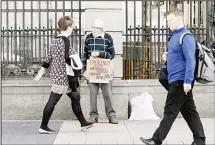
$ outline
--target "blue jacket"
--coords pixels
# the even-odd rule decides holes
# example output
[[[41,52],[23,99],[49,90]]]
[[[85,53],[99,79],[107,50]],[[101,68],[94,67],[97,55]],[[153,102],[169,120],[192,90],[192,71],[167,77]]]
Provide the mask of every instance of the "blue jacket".
[[[193,82],[194,78],[194,74],[196,63],[195,55],[196,49],[196,42],[195,38],[191,35],[185,35],[183,39],[183,43],[182,47],[180,47],[179,42],[180,37],[184,32],[188,31],[187,28],[184,27],[177,30],[173,31],[172,36],[168,44],[167,66],[168,76],[168,82],[170,83],[175,81],[180,80],[184,81],[185,84],[190,84]]]

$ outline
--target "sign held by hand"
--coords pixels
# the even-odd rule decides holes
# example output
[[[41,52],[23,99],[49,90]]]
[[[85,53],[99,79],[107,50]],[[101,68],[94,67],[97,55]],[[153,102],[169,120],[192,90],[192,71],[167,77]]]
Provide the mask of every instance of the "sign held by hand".
[[[93,58],[87,60],[87,71],[89,79],[89,82],[92,83],[109,83],[110,80],[113,80],[113,61],[109,59]]]

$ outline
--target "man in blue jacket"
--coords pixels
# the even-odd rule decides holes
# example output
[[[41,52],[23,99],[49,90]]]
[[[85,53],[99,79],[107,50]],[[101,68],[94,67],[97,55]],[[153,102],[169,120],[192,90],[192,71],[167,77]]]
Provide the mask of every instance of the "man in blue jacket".
[[[185,32],[188,31],[184,24],[183,16],[185,16],[181,10],[175,9],[177,10],[172,10],[167,13],[167,20],[168,26],[173,33],[173,34],[168,44],[168,51],[163,54],[164,61],[167,61],[168,80],[169,84],[169,89],[164,109],[164,116],[159,126],[153,135],[152,138],[148,139],[140,138],[141,141],[148,145],[160,145],[166,137],[179,112],[181,113],[187,123],[193,134],[194,141],[193,141],[192,145],[205,145],[205,140],[206,138],[204,132],[203,126],[198,113],[195,106],[193,98],[192,89],[195,80],[194,75],[196,63],[195,55],[196,51],[196,43],[195,38],[191,35],[185,35],[183,40],[182,48],[179,43],[180,36]]]

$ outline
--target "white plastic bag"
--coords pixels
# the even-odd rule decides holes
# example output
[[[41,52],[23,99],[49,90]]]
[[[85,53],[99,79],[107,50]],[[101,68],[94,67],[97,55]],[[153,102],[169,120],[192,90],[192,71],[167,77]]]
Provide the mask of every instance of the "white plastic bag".
[[[156,120],[161,119],[155,114],[152,103],[153,99],[151,95],[148,93],[144,93],[139,96],[133,97],[130,102],[131,102],[131,114],[129,120]]]

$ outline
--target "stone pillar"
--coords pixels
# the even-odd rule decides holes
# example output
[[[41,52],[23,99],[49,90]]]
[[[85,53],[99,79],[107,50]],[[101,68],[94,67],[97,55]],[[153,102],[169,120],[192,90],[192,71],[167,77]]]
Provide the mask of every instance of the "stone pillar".
[[[114,43],[115,51],[116,55],[114,59],[114,78],[117,79],[121,79],[123,74],[123,64],[121,54],[122,56],[122,45],[123,39],[122,35],[124,23],[122,8],[122,2],[116,2],[110,1],[112,2],[105,1],[101,2],[97,1],[94,1],[88,2],[86,0],[85,5],[85,10],[86,8],[85,15],[85,31],[90,31],[91,29],[91,24],[94,19],[102,19],[104,22],[105,27],[105,31],[111,35],[113,39]]]

